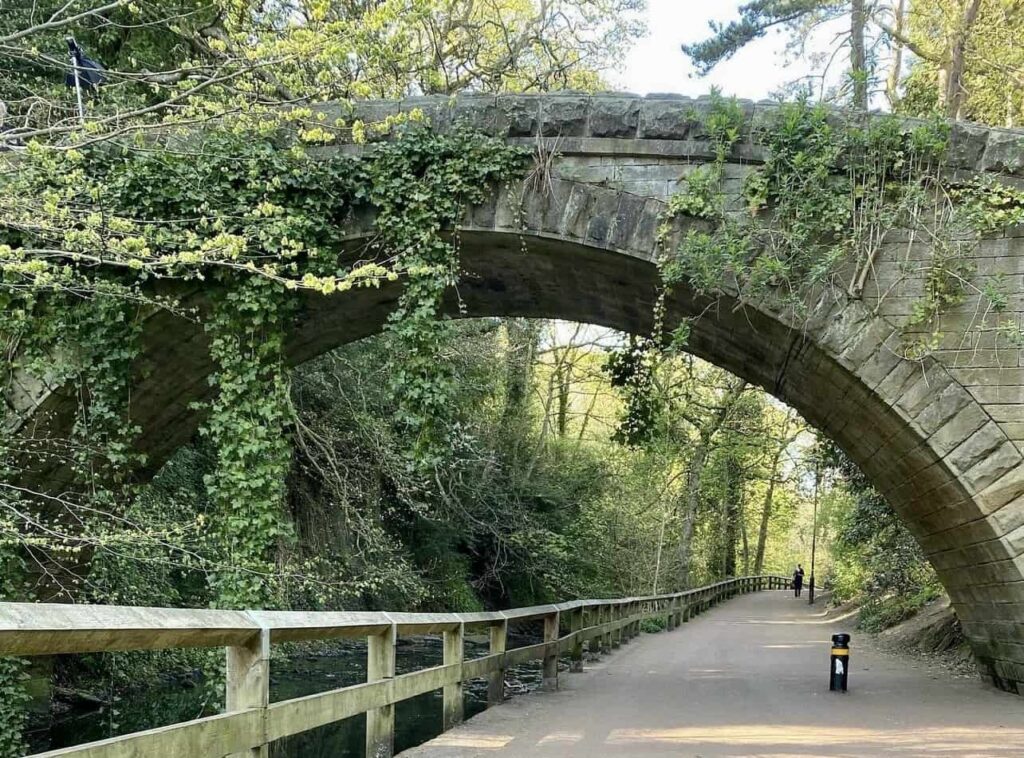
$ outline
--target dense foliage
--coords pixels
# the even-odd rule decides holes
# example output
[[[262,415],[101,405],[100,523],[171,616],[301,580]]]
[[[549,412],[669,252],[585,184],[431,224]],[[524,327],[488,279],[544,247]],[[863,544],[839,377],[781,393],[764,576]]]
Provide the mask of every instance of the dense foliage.
[[[832,549],[834,560],[831,582],[837,603],[853,600],[864,602],[860,614],[860,626],[870,631],[878,631],[906,619],[941,593],[941,586],[930,564],[925,559],[920,547],[893,510],[842,452],[829,445],[825,456],[826,464],[840,479],[850,501],[836,514],[834,527],[836,538]]]
[[[108,3],[16,3],[0,17],[0,148],[18,148],[0,176],[0,377],[5,388],[29,379],[72,388],[69,439],[0,438],[0,596],[177,606],[470,609],[663,591],[748,572],[789,572],[819,540],[819,575],[830,573],[837,597],[867,599],[864,623],[873,629],[901,618],[937,591],[935,577],[897,518],[846,459],[822,453],[796,415],[743,382],[684,354],[689,324],[662,335],[665,297],[677,285],[778,309],[799,322],[825,289],[858,298],[885,231],[896,226],[943,240],[930,261],[926,289],[906,326],[906,356],[919,358],[940,342],[945,310],[972,295],[1001,334],[1020,340],[1019,330],[999,317],[1008,297],[996,284],[973,287],[959,232],[987,232],[1024,219],[1024,195],[1006,186],[945,182],[935,167],[948,146],[946,127],[932,122],[908,132],[894,119],[839,121],[807,100],[784,106],[759,126],[768,161],[746,179],[742,207],[726,194],[726,162],[744,127],[738,104],[715,94],[703,125],[716,157],[689,172],[660,233],[662,285],[653,335],[631,338],[514,319],[456,323],[441,317],[442,296],[455,290],[460,272],[455,226],[464,210],[524,170],[524,153],[468,131],[434,134],[416,109],[378,124],[353,119],[346,98],[600,86],[604,72],[639,33],[640,0],[403,0],[277,3],[114,0]],[[895,109],[1015,123],[1020,115],[1019,7],[1000,1],[882,3],[758,0],[686,51],[704,71],[779,25],[805,45],[819,24],[843,23],[849,74],[829,96],[866,106],[890,56],[884,92]],[[131,404],[144,323],[159,312],[200,323],[213,367],[203,430],[142,487]],[[293,370],[286,356],[288,328],[308,300],[401,284],[382,336],[344,347]],[[57,675],[118,690],[160,671],[202,665],[193,655],[65,659]],[[0,756],[20,753],[24,664],[0,659]],[[68,32],[107,67],[105,85],[84,91],[84,115],[63,80]],[[57,494],[32,482],[55,464],[72,472]],[[341,239],[356,230],[373,233],[358,261]]]

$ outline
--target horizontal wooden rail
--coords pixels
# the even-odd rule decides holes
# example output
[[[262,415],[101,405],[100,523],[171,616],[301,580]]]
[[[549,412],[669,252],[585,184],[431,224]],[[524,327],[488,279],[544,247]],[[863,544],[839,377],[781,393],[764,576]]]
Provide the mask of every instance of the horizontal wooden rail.
[[[767,575],[732,579],[678,593],[641,597],[578,601],[495,612],[430,614],[366,612],[235,611],[17,603],[0,603],[0,657],[190,647],[227,647],[227,698],[226,713],[38,755],[119,758],[142,756],[266,756],[273,741],[365,713],[367,720],[366,756],[385,758],[393,754],[394,705],[430,691],[443,690],[443,729],[452,727],[463,719],[463,682],[487,678],[489,705],[502,701],[504,674],[509,667],[529,661],[543,660],[543,686],[557,687],[557,658],[569,655],[572,671],[582,671],[584,645],[590,653],[606,652],[640,634],[642,621],[661,618],[670,630],[722,600],[747,591],[789,588],[789,578]],[[269,704],[270,645],[274,643],[359,637],[367,640],[367,683]],[[443,634],[444,664],[399,676],[395,675],[395,643],[400,636]],[[543,642],[510,650],[506,648],[509,622],[541,621],[545,624]],[[489,628],[490,654],[467,661],[463,656],[466,627]]]

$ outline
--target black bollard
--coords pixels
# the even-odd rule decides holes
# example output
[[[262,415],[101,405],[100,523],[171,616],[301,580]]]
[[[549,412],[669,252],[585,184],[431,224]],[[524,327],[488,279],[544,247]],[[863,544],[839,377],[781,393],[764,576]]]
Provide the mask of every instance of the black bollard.
[[[849,643],[851,638],[849,634],[841,633],[832,635],[832,643],[830,669],[830,691],[847,691],[849,664]]]

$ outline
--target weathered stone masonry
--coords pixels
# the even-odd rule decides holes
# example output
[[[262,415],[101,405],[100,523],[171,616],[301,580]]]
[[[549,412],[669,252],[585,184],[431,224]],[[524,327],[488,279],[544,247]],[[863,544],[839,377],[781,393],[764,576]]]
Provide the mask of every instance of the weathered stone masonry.
[[[1002,687],[1024,693],[1024,365],[1020,348],[991,329],[977,330],[976,302],[968,302],[949,316],[949,336],[934,356],[917,363],[899,358],[902,326],[923,286],[929,249],[894,232],[888,239],[862,299],[825,298],[809,325],[789,323],[784,316],[724,299],[714,303],[682,290],[668,304],[670,320],[700,314],[691,337],[692,351],[777,395],[841,445],[893,504],[926,551],[951,596],[985,673]],[[355,115],[370,120],[400,111],[423,110],[439,130],[461,122],[555,156],[549,171],[528,182],[521,214],[508,192],[468,213],[461,230],[466,278],[459,290],[470,316],[505,315],[560,317],[644,333],[649,328],[657,277],[653,262],[659,213],[686,174],[713,156],[701,118],[712,102],[671,96],[643,98],[621,95],[496,96],[361,103]],[[211,368],[203,334],[193,326],[157,313],[146,328],[140,385],[133,394],[133,415],[144,430],[140,443],[155,466],[192,434],[199,421],[190,404],[208,393],[206,378]],[[291,341],[292,359],[298,363],[340,344],[376,332],[397,294],[394,287],[307,300]],[[1024,133],[957,123],[947,170],[954,173],[990,173],[1024,186]],[[1008,317],[1019,323],[1024,313],[1024,228],[983,238],[974,251],[978,283],[999,274],[1010,293]],[[22,376],[10,393],[7,425],[28,433],[51,432],[66,424],[71,405],[58,389]],[[744,102],[746,129],[726,168],[726,193],[738,193],[744,176],[763,158],[752,126],[773,112],[774,105]],[[61,471],[42,472],[50,483],[63,481]]]

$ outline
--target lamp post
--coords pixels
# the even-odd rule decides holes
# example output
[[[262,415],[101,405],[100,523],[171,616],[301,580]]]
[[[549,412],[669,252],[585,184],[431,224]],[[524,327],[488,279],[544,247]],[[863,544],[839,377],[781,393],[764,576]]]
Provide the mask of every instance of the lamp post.
[[[812,553],[810,569],[808,601],[809,605],[814,605],[815,589],[815,569],[816,547],[817,525],[817,517],[819,494],[820,470],[820,457],[815,449],[814,476],[813,511],[812,520]]]

